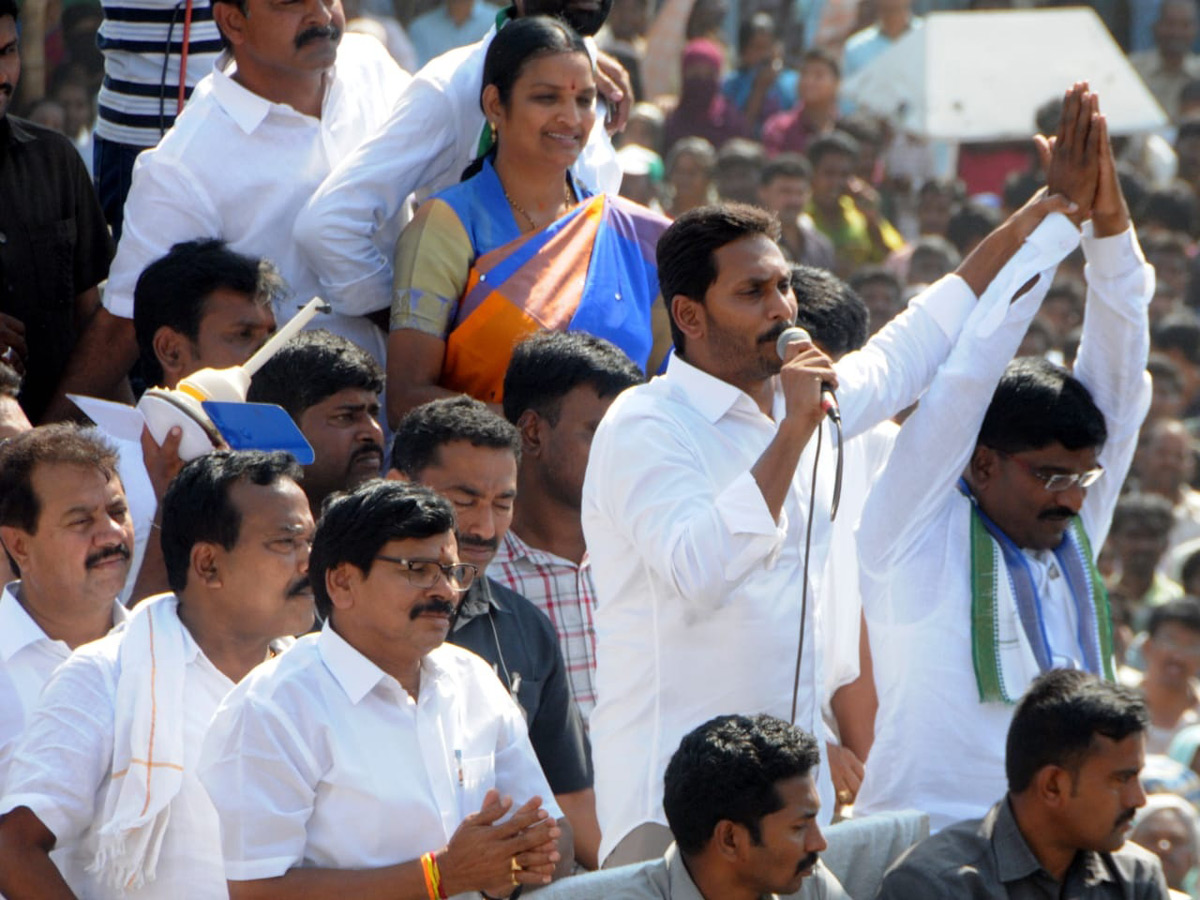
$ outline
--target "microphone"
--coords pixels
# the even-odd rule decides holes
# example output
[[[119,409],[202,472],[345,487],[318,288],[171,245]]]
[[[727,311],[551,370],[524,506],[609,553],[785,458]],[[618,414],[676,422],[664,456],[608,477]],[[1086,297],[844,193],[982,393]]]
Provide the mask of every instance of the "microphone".
[[[781,360],[786,360],[786,349],[790,344],[802,342],[812,342],[811,335],[804,329],[797,326],[792,326],[785,329],[777,338],[776,347],[777,354]],[[832,421],[837,422],[841,420],[840,411],[835,394],[830,384],[823,382],[820,391],[822,409]]]

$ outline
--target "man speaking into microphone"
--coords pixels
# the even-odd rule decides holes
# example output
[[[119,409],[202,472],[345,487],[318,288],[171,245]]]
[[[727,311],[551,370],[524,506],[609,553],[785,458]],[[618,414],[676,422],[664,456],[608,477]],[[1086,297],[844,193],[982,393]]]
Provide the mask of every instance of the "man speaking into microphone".
[[[1078,229],[1061,214],[1071,204],[1061,196],[1032,203],[991,234],[957,271],[928,288],[864,347],[834,364],[808,341],[784,341],[782,359],[775,344],[798,315],[775,218],[743,204],[705,207],[686,212],[664,233],[656,249],[661,292],[669,311],[675,350],[664,375],[621,394],[604,417],[593,440],[583,491],[582,521],[599,593],[596,612],[598,701],[591,722],[602,858],[607,866],[660,856],[671,839],[661,804],[664,771],[671,752],[687,732],[715,715],[768,713],[823,738],[821,628],[815,602],[828,549],[835,452],[823,420],[821,385],[837,390],[846,439],[888,418],[917,399],[951,349],[977,298],[997,275],[1015,288],[1059,262],[1078,242]],[[835,807],[826,765],[819,773],[823,810]],[[1034,249],[1008,263],[1023,244]]]

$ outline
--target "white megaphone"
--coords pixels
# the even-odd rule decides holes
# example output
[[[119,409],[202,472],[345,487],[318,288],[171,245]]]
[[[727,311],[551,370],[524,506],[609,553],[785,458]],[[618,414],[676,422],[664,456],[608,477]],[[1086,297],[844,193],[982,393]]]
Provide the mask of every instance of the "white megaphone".
[[[226,443],[220,431],[202,406],[207,401],[245,403],[252,376],[320,312],[332,312],[331,307],[320,298],[314,298],[281,328],[243,365],[222,369],[204,368],[181,380],[176,389],[148,388],[136,406],[155,441],[161,446],[172,427],[180,427],[183,435],[178,454],[185,462],[199,457]]]

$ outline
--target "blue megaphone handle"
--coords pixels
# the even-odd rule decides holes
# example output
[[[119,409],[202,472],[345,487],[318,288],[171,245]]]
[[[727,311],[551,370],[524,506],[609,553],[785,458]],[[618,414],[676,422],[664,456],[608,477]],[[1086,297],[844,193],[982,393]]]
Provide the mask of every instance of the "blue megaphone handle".
[[[315,459],[315,454],[310,444],[285,410],[272,404],[203,401],[202,406],[212,422],[232,450],[287,451],[302,465],[311,465]]]

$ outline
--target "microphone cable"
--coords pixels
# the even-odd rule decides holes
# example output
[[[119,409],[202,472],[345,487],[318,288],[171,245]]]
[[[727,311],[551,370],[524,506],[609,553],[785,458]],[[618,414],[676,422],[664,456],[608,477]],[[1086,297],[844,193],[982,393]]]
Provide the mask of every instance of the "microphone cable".
[[[791,706],[790,723],[794,725],[797,712],[799,683],[806,627],[811,539],[816,505],[816,493],[817,479],[823,433],[823,423],[818,423],[817,437],[810,488],[809,505],[806,524],[802,573],[802,599],[798,641]],[[839,440],[838,481],[840,485],[840,456],[841,431],[839,422],[838,431]]]

